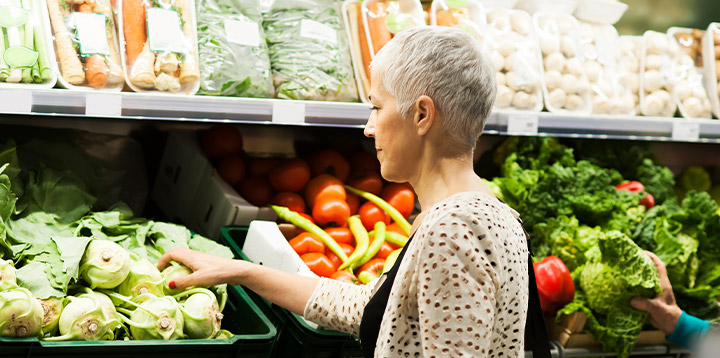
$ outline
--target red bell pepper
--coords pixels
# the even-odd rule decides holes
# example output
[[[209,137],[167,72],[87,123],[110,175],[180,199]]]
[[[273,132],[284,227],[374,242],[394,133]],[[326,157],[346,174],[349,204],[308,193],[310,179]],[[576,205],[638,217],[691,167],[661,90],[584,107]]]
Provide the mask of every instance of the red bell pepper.
[[[548,256],[541,261],[533,263],[540,302],[544,314],[549,315],[554,315],[557,310],[573,300],[575,292],[575,286],[569,270],[565,264],[556,256]]]
[[[627,181],[614,187],[618,190],[626,190],[631,192],[642,193],[646,193],[646,196],[645,198],[640,201],[640,204],[644,206],[648,209],[654,207],[655,203],[654,198],[651,194],[646,192],[643,184],[637,181]]]

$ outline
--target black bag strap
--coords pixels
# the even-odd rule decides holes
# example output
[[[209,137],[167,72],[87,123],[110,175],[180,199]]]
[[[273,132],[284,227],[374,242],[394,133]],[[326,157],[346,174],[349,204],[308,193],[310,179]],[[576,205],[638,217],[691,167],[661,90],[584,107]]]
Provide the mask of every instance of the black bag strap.
[[[540,303],[538,291],[535,276],[532,258],[533,254],[531,248],[529,235],[523,226],[529,254],[528,261],[529,287],[529,300],[525,332],[525,346],[531,348],[533,353],[533,358],[551,358],[551,349],[544,317]],[[517,219],[521,226],[523,221]]]

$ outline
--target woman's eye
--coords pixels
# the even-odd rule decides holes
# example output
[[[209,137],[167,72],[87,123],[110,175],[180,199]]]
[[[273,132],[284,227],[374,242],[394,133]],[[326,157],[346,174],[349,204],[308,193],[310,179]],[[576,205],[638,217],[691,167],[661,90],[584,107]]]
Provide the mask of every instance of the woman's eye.
[[[375,106],[372,106],[370,107],[371,111],[375,111],[379,110],[379,107]]]

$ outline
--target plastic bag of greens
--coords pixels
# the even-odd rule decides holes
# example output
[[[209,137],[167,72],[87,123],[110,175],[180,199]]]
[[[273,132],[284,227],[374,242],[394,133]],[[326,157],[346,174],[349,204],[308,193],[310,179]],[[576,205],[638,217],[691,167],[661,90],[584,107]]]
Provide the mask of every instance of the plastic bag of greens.
[[[201,87],[199,93],[209,95],[252,97],[272,97],[274,91],[271,80],[270,69],[270,62],[262,28],[262,18],[259,2],[254,0],[205,0],[198,3],[198,32],[199,54],[201,62]]]
[[[336,3],[331,0],[275,0],[272,4],[269,13],[264,14],[264,26],[266,38],[268,42],[274,82],[277,94],[280,98],[335,101],[357,101],[357,93],[347,41]]]

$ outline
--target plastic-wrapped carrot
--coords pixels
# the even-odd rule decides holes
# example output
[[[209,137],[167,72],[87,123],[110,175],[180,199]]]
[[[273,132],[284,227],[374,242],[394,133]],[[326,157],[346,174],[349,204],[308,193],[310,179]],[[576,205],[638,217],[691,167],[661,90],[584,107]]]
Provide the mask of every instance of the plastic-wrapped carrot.
[[[127,65],[132,67],[138,57],[142,52],[147,39],[146,30],[146,9],[143,4],[143,0],[122,0],[123,32],[126,44]]]
[[[369,48],[363,20],[361,5],[360,3],[352,3],[351,8],[352,12],[356,13],[357,23],[357,36],[359,40],[360,49],[363,66],[364,71],[369,82],[371,77],[370,70],[369,66],[372,59]]]
[[[345,188],[353,193],[362,197],[366,199],[375,204],[390,215],[390,216],[401,228],[408,235],[409,235],[411,228],[410,224],[403,216],[400,212],[384,200],[377,196],[373,194],[345,185]]]
[[[106,65],[104,56],[96,54],[85,57],[85,76],[90,87],[97,88],[102,88],[106,85],[109,71],[108,66]],[[78,12],[92,12],[92,6],[86,2],[78,6]]]
[[[125,81],[122,68],[120,65],[120,58],[117,49],[117,43],[112,31],[115,27],[111,6],[106,0],[96,0],[94,6],[94,11],[106,16],[108,22],[107,39],[110,51],[110,55],[107,57],[109,70],[107,84],[112,85],[117,85]]]
[[[457,18],[449,11],[445,10],[438,10],[436,13],[436,24],[439,26],[451,27],[455,26],[458,22]]]
[[[190,20],[190,13],[186,5],[184,0],[175,0],[174,3],[176,7],[180,9],[183,22],[183,33],[186,38],[191,44],[190,49],[185,55],[181,65],[180,78],[180,83],[190,83],[198,81],[200,77],[199,65],[196,59],[197,49],[197,45],[195,41],[194,28]]]
[[[372,42],[374,54],[375,54],[386,44],[391,40],[392,36],[385,23],[387,15],[387,6],[384,2],[378,1],[370,1],[365,5],[367,9],[367,22],[368,26],[367,30],[370,36]]]
[[[71,36],[66,27],[62,11],[60,5],[60,0],[47,0],[49,14],[55,38],[55,42],[62,75],[67,82],[73,85],[82,85],[85,80],[85,75],[80,60],[71,40]]]

